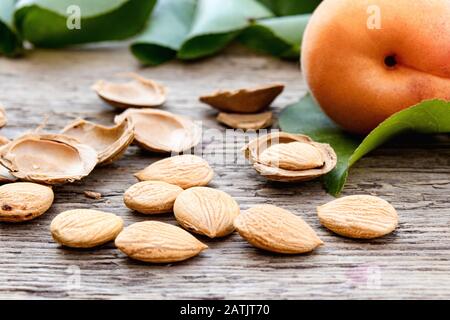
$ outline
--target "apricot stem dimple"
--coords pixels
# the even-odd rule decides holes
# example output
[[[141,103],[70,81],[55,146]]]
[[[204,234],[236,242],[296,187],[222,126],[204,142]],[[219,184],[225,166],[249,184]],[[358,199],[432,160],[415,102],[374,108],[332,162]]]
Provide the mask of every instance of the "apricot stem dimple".
[[[387,55],[384,60],[385,65],[389,68],[393,68],[398,64],[396,55],[392,54],[391,55]]]

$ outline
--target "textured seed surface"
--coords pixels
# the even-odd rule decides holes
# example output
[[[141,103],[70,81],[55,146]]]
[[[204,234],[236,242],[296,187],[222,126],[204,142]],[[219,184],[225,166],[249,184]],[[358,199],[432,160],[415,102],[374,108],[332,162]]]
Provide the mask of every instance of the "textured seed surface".
[[[288,254],[297,254],[309,252],[323,244],[312,228],[301,218],[284,209],[271,205],[257,205],[241,213],[234,221],[235,226],[240,235],[255,247],[269,251]]]
[[[180,225],[186,229],[199,234],[205,235],[211,238],[226,236],[234,231],[233,220],[239,215],[240,211],[238,204],[230,195],[222,191],[206,187],[195,187],[184,191],[178,196],[175,202],[174,209],[175,216]]]
[[[122,218],[110,213],[95,210],[85,209],[76,209],[63,212],[54,218],[50,227],[53,238],[59,243],[68,247],[81,248],[89,248],[101,245],[110,241],[114,240],[119,233],[123,228],[123,222]]]
[[[268,165],[277,167],[288,170],[303,170],[321,167],[324,163],[324,159],[321,152],[317,148],[310,144],[299,142],[292,142],[290,143],[277,144],[268,148],[262,152],[259,159],[261,163]]]
[[[156,162],[134,175],[141,181],[146,181],[150,180],[159,181],[163,181],[168,183],[177,185],[184,189],[196,186],[204,186],[208,184],[213,177],[214,173],[208,163],[203,159],[197,156],[191,155],[181,155],[168,158]]]
[[[370,239],[384,236],[395,230],[398,224],[398,216],[394,207],[386,201],[378,197],[366,195],[354,195],[341,198],[330,202],[317,208],[319,219],[323,226],[338,234],[346,237],[362,239]]]
[[[30,220],[40,216],[50,208],[53,202],[54,198],[53,190],[49,187],[38,184],[25,182],[16,182],[14,183],[6,184],[0,187],[0,221],[9,222],[20,222]]]
[[[156,263],[168,263],[182,261],[197,255],[208,247],[193,236],[181,228],[165,223],[154,221],[146,221],[133,224],[123,230],[115,240],[116,246],[124,253],[131,258],[142,261]]]
[[[146,214],[153,214],[164,213],[172,211],[175,200],[179,194],[184,190],[181,187],[161,181],[143,181],[132,186],[124,193],[124,202],[128,208]]]

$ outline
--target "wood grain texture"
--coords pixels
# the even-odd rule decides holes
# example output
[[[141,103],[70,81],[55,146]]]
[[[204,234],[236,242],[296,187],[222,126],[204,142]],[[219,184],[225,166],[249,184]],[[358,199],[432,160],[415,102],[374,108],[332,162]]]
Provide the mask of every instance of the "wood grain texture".
[[[433,137],[408,136],[397,139],[363,159],[352,169],[344,194],[373,194],[389,200],[399,212],[400,224],[396,232],[384,238],[371,241],[355,241],[336,236],[320,226],[314,207],[333,199],[323,191],[319,181],[290,185],[266,181],[244,163],[238,150],[249,139],[240,134],[235,141],[222,137],[223,127],[215,122],[215,110],[198,102],[198,96],[223,87],[234,88],[268,82],[285,82],[288,88],[274,104],[275,114],[284,106],[297,101],[306,90],[298,65],[251,54],[239,47],[230,49],[222,55],[200,62],[187,64],[175,62],[155,68],[142,69],[123,46],[103,47],[57,51],[37,50],[21,60],[0,60],[0,103],[5,105],[9,121],[1,133],[12,139],[27,130],[32,130],[48,117],[48,130],[57,132],[76,117],[111,124],[115,111],[100,100],[89,88],[98,78],[110,79],[116,73],[134,71],[162,82],[170,88],[169,98],[164,109],[200,120],[208,127],[217,129],[216,134],[204,138],[203,147],[216,174],[210,186],[219,188],[235,197],[243,210],[255,204],[270,203],[287,209],[299,215],[314,228],[325,244],[312,254],[296,256],[283,256],[265,253],[253,248],[235,233],[225,239],[211,240],[201,238],[210,248],[197,257],[179,264],[167,265],[148,265],[128,259],[110,243],[96,250],[75,250],[62,248],[52,240],[49,230],[50,221],[63,210],[82,208],[100,209],[120,215],[127,225],[137,221],[156,220],[177,224],[172,214],[151,217],[133,213],[122,202],[123,192],[136,181],[132,174],[160,158],[131,147],[123,159],[111,165],[97,169],[83,181],[55,188],[56,199],[52,208],[40,218],[28,223],[16,225],[0,224],[0,298],[123,298],[156,299],[190,298],[239,299],[279,298],[283,299],[352,298],[414,298],[419,299],[450,298],[450,140],[448,135]],[[100,192],[104,196],[97,201],[84,196],[84,190]],[[225,165],[213,160],[227,156]],[[76,280],[77,269],[80,274],[79,287]]]

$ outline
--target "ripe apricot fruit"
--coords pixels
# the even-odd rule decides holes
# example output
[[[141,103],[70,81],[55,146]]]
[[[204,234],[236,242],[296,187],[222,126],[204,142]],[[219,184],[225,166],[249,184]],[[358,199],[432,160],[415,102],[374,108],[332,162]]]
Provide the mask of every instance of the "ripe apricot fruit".
[[[427,99],[439,98],[450,101],[450,1],[446,0],[344,0],[324,0],[313,15],[305,33],[302,48],[302,68],[311,92],[325,113],[341,126],[351,132],[360,134],[367,133],[392,114]]]

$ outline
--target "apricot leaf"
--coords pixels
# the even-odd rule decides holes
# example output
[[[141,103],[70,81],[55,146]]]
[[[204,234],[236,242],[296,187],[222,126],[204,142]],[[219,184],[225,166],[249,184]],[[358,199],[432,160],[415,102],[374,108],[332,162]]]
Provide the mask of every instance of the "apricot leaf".
[[[255,50],[282,58],[298,59],[303,33],[310,16],[307,14],[313,11],[320,1],[302,0],[293,1],[289,0],[266,1],[254,0],[159,0],[155,11],[149,20],[144,32],[133,41],[130,47],[132,52],[143,64],[156,65],[176,57],[186,60],[202,58],[216,53],[224,48],[236,38],[242,43]],[[276,17],[271,9],[276,11],[280,15],[290,15],[285,17]]]
[[[258,0],[269,8],[275,13],[280,16],[295,15],[313,12],[316,7],[320,4],[322,0]]]
[[[305,134],[317,141],[330,144],[335,150],[338,156],[338,163],[335,169],[324,177],[324,183],[327,191],[331,194],[337,196],[343,189],[351,166],[355,164],[358,160],[396,135],[412,131],[424,134],[450,133],[450,102],[439,100],[427,100],[393,115],[383,122],[368,135],[364,138],[348,134],[335,125],[318,107],[312,96],[308,94],[299,102],[284,109],[280,116],[279,122],[282,130],[288,132]]]
[[[254,20],[273,16],[273,13],[264,6],[255,0],[230,0],[226,1],[218,0],[198,0],[197,8],[192,27],[183,44],[178,53],[178,58],[183,59],[195,59],[213,54],[219,51],[229,44],[240,32],[251,24]]]
[[[19,0],[15,13],[16,27],[23,38],[38,46],[47,47],[57,47],[76,44],[100,41],[125,39],[138,33],[144,26],[151,12],[156,0],[54,0]]]
[[[304,15],[300,15],[262,19],[256,21],[239,36],[239,41],[251,48],[257,51],[270,54],[277,57],[291,59],[298,59],[300,52],[300,47],[302,40],[304,31],[311,15],[305,13]]]
[[[195,14],[196,4],[196,0],[159,0],[151,17],[143,33],[138,36],[133,42],[130,48],[132,52],[143,64],[152,65],[156,65],[175,58],[191,28]]]
[[[20,53],[22,48],[22,43],[19,36],[16,31],[13,22],[13,12],[14,14],[16,0],[1,0],[0,3],[0,54],[8,56],[14,56]]]

